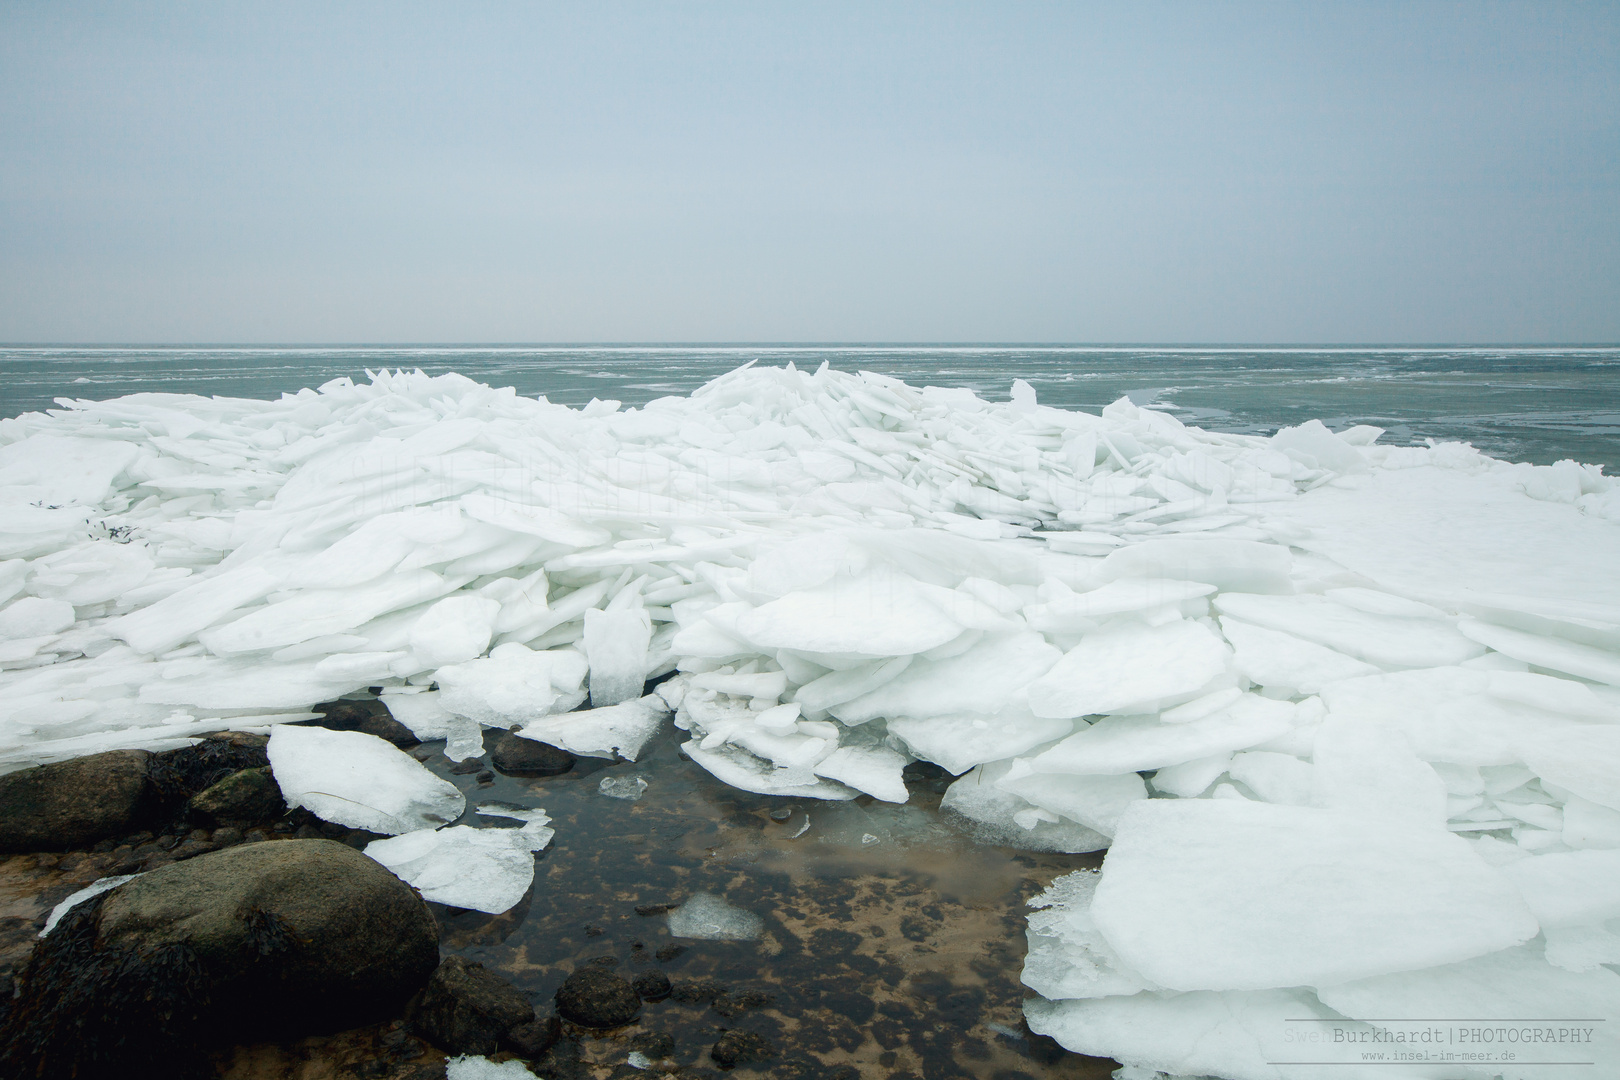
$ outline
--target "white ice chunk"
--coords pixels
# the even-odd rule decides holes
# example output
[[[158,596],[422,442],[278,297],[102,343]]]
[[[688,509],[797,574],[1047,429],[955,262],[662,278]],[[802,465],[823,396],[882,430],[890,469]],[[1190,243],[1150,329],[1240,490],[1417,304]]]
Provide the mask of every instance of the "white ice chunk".
[[[1235,649],[1234,663],[1238,671],[1257,685],[1297,693],[1311,694],[1320,691],[1324,686],[1349,678],[1380,673],[1378,668],[1329,648],[1284,632],[1262,627],[1229,617],[1221,617],[1220,624],[1224,635]]]
[[[1320,420],[1312,419],[1298,426],[1281,428],[1271,439],[1272,446],[1310,468],[1322,469],[1341,474],[1364,473],[1368,468],[1366,460],[1355,447],[1328,429]]]
[[[1611,1019],[1620,1014],[1620,977],[1604,968],[1576,973],[1549,965],[1538,947],[1529,945],[1425,970],[1386,975],[1317,988],[1321,1003],[1349,1017],[1368,1017],[1373,1026],[1408,1030],[1438,1019],[1452,1019],[1454,1028],[1520,1029],[1513,1033],[1533,1045],[1520,1048],[1511,1061],[1498,1056],[1484,1071],[1514,1080],[1560,1080],[1596,1067],[1596,1075],[1611,1075],[1620,1064],[1620,1033]],[[1548,1028],[1578,1029],[1583,1036],[1578,1043],[1542,1034]],[[1492,1048],[1499,1056],[1505,1049],[1498,1043]],[[1485,1049],[1484,1037],[1472,1046]],[[1584,1066],[1557,1063],[1593,1063]]]
[[[1314,769],[1312,765],[1288,754],[1266,751],[1244,751],[1234,755],[1227,771],[1233,780],[1243,784],[1261,800],[1269,803],[1287,805],[1310,805],[1312,798]]]
[[[1446,620],[1372,614],[1317,595],[1269,596],[1225,592],[1212,601],[1219,612],[1252,624],[1292,634],[1380,667],[1389,668],[1425,668],[1456,664],[1481,654],[1485,650]]]
[[[1155,772],[1151,782],[1155,790],[1180,797],[1190,798],[1205,792],[1215,780],[1225,773],[1233,758],[1232,753],[1222,753],[1162,768]]]
[[[1027,760],[1015,759],[1007,773],[996,782],[999,787],[1019,796],[1032,804],[1072,820],[1108,837],[1113,835],[1121,815],[1132,802],[1147,798],[1145,783],[1135,772],[1107,776],[1040,773],[1032,771]]]
[[[418,830],[368,844],[364,853],[417,889],[427,901],[498,915],[516,905],[528,891],[534,878],[534,853],[546,848],[555,834],[544,811],[511,811],[481,807],[478,813],[504,817],[517,816],[526,823],[519,828],[456,826],[450,828]]]
[[[1332,714],[1346,719],[1387,722],[1403,733],[1415,754],[1427,761],[1444,761],[1466,766],[1503,765],[1521,761],[1520,744],[1528,737],[1567,726],[1566,722],[1552,714],[1489,695],[1490,680],[1500,673],[1457,667],[1400,672],[1347,680],[1325,687],[1320,698]]]
[[[840,577],[820,586],[789,594],[760,606],[737,619],[736,628],[754,645],[767,651],[781,648],[824,653],[842,653],[877,658],[919,653],[941,645],[959,635],[965,627],[949,618],[937,599],[912,578],[894,572],[873,571],[853,579]]]
[[[423,765],[381,738],[360,732],[332,731],[318,727],[278,725],[272,732],[267,750],[273,774],[289,807],[305,807],[323,820],[391,836],[453,822],[464,811],[465,799],[454,785],[432,774]]]
[[[812,768],[815,775],[833,780],[886,802],[903,803],[910,798],[901,774],[910,759],[891,748],[882,745],[842,744]]]
[[[534,1074],[519,1060],[514,1059],[503,1062],[496,1062],[480,1055],[461,1055],[448,1058],[445,1064],[447,1080],[537,1080]]]
[[[1096,870],[1081,870],[1058,878],[1044,891],[1028,901],[1028,906],[1037,910],[1029,916],[1027,935],[1029,946],[1020,981],[1047,999],[1087,998],[1134,994],[1153,987],[1125,965],[1090,920],[1090,906],[1099,875]]]
[[[19,506],[31,503],[97,505],[109,496],[114,481],[137,457],[139,451],[135,443],[111,439],[93,439],[69,437],[40,433],[0,447],[0,502]]]
[[[1339,1066],[1308,1072],[1297,1066],[1273,1064],[1301,1060],[1299,1054],[1312,1052],[1306,1031],[1329,1027],[1319,1021],[1335,1021],[1347,1039],[1371,1038],[1372,1028],[1343,1018],[1320,1004],[1307,988],[1242,992],[1146,993],[1081,1000],[1048,1001],[1037,998],[1027,999],[1023,1010],[1031,1031],[1050,1036],[1072,1052],[1108,1057],[1181,1080],[1197,1077],[1219,1077],[1231,1080],[1309,1080],[1357,1074]],[[1377,1077],[1404,1080],[1432,1080],[1435,1074],[1423,1067],[1395,1063],[1378,1066]]]
[[[1037,716],[1070,718],[1099,713],[1149,712],[1197,695],[1229,671],[1230,651],[1218,635],[1201,622],[1180,620],[1159,626],[1128,624],[1110,626],[1087,635],[1048,672],[1029,686],[1030,707]]]
[[[1149,540],[1112,552],[1103,562],[1103,575],[1109,579],[1134,578],[1169,578],[1210,584],[1219,589],[1259,593],[1285,593],[1293,591],[1290,580],[1292,561],[1288,548],[1278,544],[1214,537],[1176,537]]]
[[[887,721],[888,733],[897,737],[919,758],[936,763],[954,775],[959,775],[979,764],[1007,759],[1070,734],[1074,725],[1072,720],[1037,717],[1014,704],[993,715],[964,715],[923,718],[892,718]]]
[[[1146,800],[1132,804],[1120,821],[1091,910],[1096,924],[1126,963],[1160,985],[1176,990],[1251,989],[1321,984],[1448,963],[1518,944],[1536,935],[1537,924],[1514,888],[1460,839],[1442,830],[1410,827],[1393,819],[1326,810],[1234,800]]]
[[[814,678],[797,689],[790,697],[807,712],[823,711],[859,697],[881,686],[895,678],[916,660],[915,656],[908,655],[860,664],[841,670],[835,670]]]
[[[648,649],[652,633],[650,617],[644,608],[607,610],[590,609],[584,613],[584,650],[590,669],[590,699],[593,706],[601,707],[615,705],[641,697],[648,670]]]
[[[1620,810],[1598,804],[1571,793],[1563,809],[1562,841],[1565,845],[1573,849],[1604,848],[1620,848]]]
[[[1544,928],[1596,923],[1620,917],[1620,850],[1583,850],[1545,854],[1519,860],[1501,869],[1519,889],[1531,911]]]
[[[70,894],[53,907],[43,927],[37,934],[37,938],[45,938],[52,932],[61,919],[75,907],[85,901],[119,886],[142,875],[136,874],[113,875],[99,879],[91,884]]]
[[[753,940],[760,937],[764,929],[764,922],[758,915],[727,903],[722,899],[707,893],[696,893],[668,914],[667,920],[670,933],[674,937],[716,940]]]
[[[1032,760],[1035,771],[1089,775],[1102,775],[1151,770],[1252,747],[1289,731],[1295,714],[1292,705],[1249,694],[1223,710],[1201,720],[1180,724],[1163,724],[1154,716],[1109,716],[1083,728]]]
[[[417,739],[424,741],[446,738],[455,716],[441,705],[438,691],[425,691],[416,693],[390,692],[385,691],[380,698],[392,717],[408,728]]]
[[[304,590],[287,599],[255,609],[226,624],[202,632],[198,637],[212,652],[226,654],[280,648],[313,638],[352,630],[384,614],[431,600],[451,590],[456,584],[431,571],[419,569],[389,575],[349,588]]]
[[[947,790],[941,802],[941,810],[956,813],[966,820],[970,833],[981,842],[1029,850],[1077,853],[1101,850],[1108,846],[1108,838],[1094,830],[1036,807],[1021,797],[998,786],[998,782],[1009,770],[1011,762],[999,761],[977,767],[956,780]]]
[[[1593,971],[1602,965],[1620,963],[1620,935],[1601,924],[1563,927],[1543,927],[1546,961],[1556,967],[1575,972]]]
[[[989,715],[1000,711],[1014,694],[1025,689],[1052,668],[1062,654],[1035,632],[989,633],[960,655],[940,660],[917,659],[883,686],[832,708],[833,715],[848,724],[860,724],[879,717],[940,717],[967,713]]]
[[[0,641],[46,637],[58,634],[72,626],[75,620],[74,605],[63,600],[30,597],[21,598],[0,610]]]
[[[492,599],[468,595],[454,595],[434,603],[416,621],[409,634],[409,647],[427,669],[470,661],[482,655],[488,647],[493,634],[493,625],[501,610],[500,603]]]
[[[451,712],[490,726],[508,727],[516,723],[526,723],[556,711],[568,711],[585,698],[579,688],[588,670],[584,655],[570,648],[535,651],[517,643],[507,643],[492,649],[488,657],[438,669],[439,704]]]
[[[616,705],[555,715],[531,721],[515,733],[519,736],[555,746],[578,755],[612,759],[617,756],[634,762],[645,746],[663,727],[668,715],[664,700],[655,694]]]
[[[682,744],[681,751],[718,779],[733,787],[762,794],[792,796],[844,802],[856,797],[858,792],[841,784],[816,777],[807,770],[780,768],[771,761],[759,757],[740,746],[725,744],[706,750],[695,740]]]
[[[1596,725],[1571,725],[1562,728],[1526,734],[1518,743],[1521,759],[1540,777],[1585,799],[1614,810],[1620,810],[1620,726]]]
[[[1314,801],[1317,806],[1375,815],[1394,815],[1416,826],[1443,827],[1448,816],[1446,785],[1434,769],[1412,752],[1401,732],[1388,723],[1330,715],[1319,728],[1315,742]]]
[[[1547,635],[1537,634],[1471,619],[1464,619],[1458,626],[1462,633],[1485,646],[1530,664],[1611,685],[1620,685],[1620,654],[1611,650]]]
[[[1024,612],[1029,624],[1036,629],[1050,633],[1081,633],[1093,627],[1096,621],[1117,614],[1175,607],[1215,592],[1215,587],[1201,582],[1172,579],[1151,579],[1127,578],[1108,582],[1095,590],[1056,596],[1044,603],[1029,605]]]

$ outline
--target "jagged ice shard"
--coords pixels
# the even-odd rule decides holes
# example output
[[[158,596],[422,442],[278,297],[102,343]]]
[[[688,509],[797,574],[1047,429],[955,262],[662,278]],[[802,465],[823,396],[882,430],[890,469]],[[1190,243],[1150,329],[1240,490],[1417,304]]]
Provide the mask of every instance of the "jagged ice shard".
[[[1592,466],[1504,464],[1460,444],[1384,447],[1377,429],[1304,424],[1268,438],[1207,432],[1121,399],[1096,415],[1041,407],[1026,384],[1005,404],[881,377],[789,368],[735,370],[687,397],[570,409],[452,376],[386,371],[265,402],[144,393],[0,422],[0,770],[121,747],[174,748],[220,726],[270,728],[272,764],[288,798],[333,821],[400,835],[371,845],[374,857],[443,902],[499,911],[531,888],[534,852],[552,839],[542,811],[512,811],[522,828],[456,826],[462,797],[379,739],[292,726],[313,704],[375,687],[395,717],[457,758],[478,754],[486,725],[586,753],[631,758],[672,722],[691,761],[733,786],[801,798],[906,800],[903,768],[926,759],[954,774],[943,813],[979,839],[1046,851],[1110,850],[1099,872],[1053,885],[1030,920],[1029,1023],[1074,1049],[1172,1073],[1286,1078],[1276,1040],[1287,1023],[1336,1020],[1357,1031],[1443,1008],[1529,1012],[1613,1001],[1620,950],[1620,785],[1620,486]],[[1620,1050],[1603,1040],[1588,1048],[1601,1071],[1620,1071]],[[1506,1064],[1504,1078],[1546,1074]]]

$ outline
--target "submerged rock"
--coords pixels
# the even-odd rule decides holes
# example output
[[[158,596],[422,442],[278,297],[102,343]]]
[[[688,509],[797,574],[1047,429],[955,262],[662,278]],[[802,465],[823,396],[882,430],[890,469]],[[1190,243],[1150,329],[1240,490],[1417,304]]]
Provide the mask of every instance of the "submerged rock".
[[[81,848],[134,831],[153,814],[158,800],[147,773],[152,754],[142,750],[116,750],[27,769],[0,776],[0,852],[61,851]]]
[[[650,1002],[662,1001],[670,996],[672,988],[670,980],[665,973],[657,969],[646,969],[637,974],[632,981],[632,986],[635,992],[642,1000]]]
[[[509,983],[475,963],[453,956],[444,958],[426,986],[408,1008],[408,1019],[423,1036],[450,1054],[492,1055],[514,1029],[534,1022],[534,1009],[525,996]],[[525,1042],[532,1042],[532,1033],[525,1032]]]
[[[596,1028],[609,1028],[621,1026],[634,1020],[640,1009],[641,1001],[630,982],[597,965],[576,971],[568,977],[556,995],[558,1010],[564,1019],[585,1027]]]
[[[561,1026],[557,1016],[546,1016],[518,1025],[507,1032],[504,1039],[505,1045],[520,1056],[530,1059],[538,1058],[553,1046],[560,1036]]]
[[[0,1032],[0,1075],[48,1078],[114,1075],[201,1075],[203,1047],[215,1042],[271,1036],[290,1037],[377,1021],[394,1013],[437,967],[437,928],[425,904],[409,887],[352,848],[321,839],[237,846],[155,870],[72,909],[34,952],[18,979],[20,993]]]
[[[548,744],[506,733],[496,737],[490,756],[491,763],[502,772],[514,776],[535,777],[557,775],[572,770],[576,760],[573,754]]]
[[[760,1062],[776,1057],[779,1051],[773,1042],[759,1035],[737,1030],[731,1030],[725,1032],[711,1049],[710,1056],[718,1064],[727,1069],[740,1065]]]

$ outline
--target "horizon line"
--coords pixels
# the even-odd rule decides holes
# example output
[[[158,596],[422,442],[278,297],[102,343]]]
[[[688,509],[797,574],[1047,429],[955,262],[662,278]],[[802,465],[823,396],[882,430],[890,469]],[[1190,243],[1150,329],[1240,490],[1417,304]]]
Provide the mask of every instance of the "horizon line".
[[[785,350],[907,348],[991,349],[1192,350],[1329,350],[1568,349],[1620,349],[1620,341],[1536,341],[1514,342],[1486,341],[1331,341],[1281,342],[1257,341],[1158,342],[1144,341],[1023,341],[833,340],[829,341],[759,340],[674,340],[666,341],[0,341],[0,349],[498,349],[736,349],[763,348]]]

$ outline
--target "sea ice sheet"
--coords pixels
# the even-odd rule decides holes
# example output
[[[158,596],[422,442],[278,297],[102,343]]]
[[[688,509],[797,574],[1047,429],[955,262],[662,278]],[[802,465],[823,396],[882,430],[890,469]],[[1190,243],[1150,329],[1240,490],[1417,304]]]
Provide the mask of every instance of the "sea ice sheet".
[[[1440,829],[1415,827],[1371,815],[1242,801],[1193,799],[1137,801],[1125,812],[1108,854],[1090,913],[1097,926],[1125,962],[1159,985],[1176,990],[1250,990],[1329,983],[1450,963],[1519,944],[1535,935],[1539,926],[1511,884],[1479,859],[1464,841]]]

